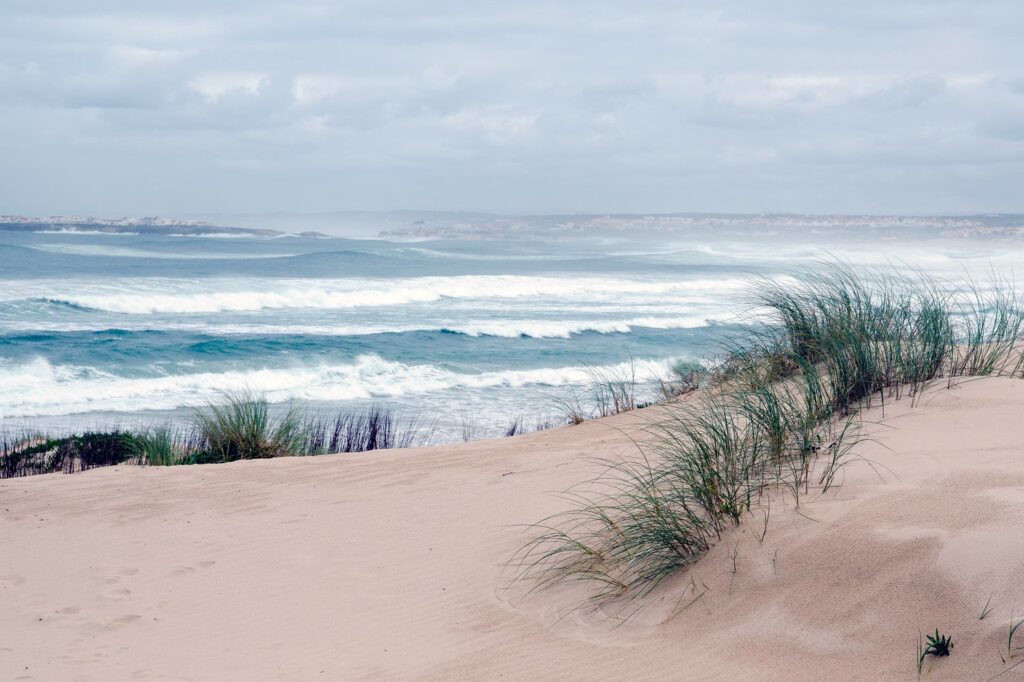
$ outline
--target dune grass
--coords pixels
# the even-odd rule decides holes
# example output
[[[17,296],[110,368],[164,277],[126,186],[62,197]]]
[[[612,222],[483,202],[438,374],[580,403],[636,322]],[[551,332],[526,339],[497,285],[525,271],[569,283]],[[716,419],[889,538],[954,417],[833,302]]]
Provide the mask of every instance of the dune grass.
[[[110,466],[125,463],[136,463],[140,461],[136,436],[129,432],[117,429],[104,432],[91,431],[80,434],[58,438],[29,433],[17,435],[7,434],[0,435],[0,479],[54,472],[73,473],[97,467]]]
[[[586,367],[587,380],[583,386],[570,386],[564,394],[551,397],[566,424],[579,424],[589,419],[609,416],[637,409],[637,393],[640,385],[634,360],[631,356],[626,363],[619,367]]]
[[[330,418],[320,415],[305,416],[295,405],[275,411],[265,397],[253,391],[223,392],[218,400],[193,410],[192,419],[184,424],[166,424],[133,430],[115,429],[56,437],[30,433],[0,433],[0,479],[48,473],[72,473],[100,466],[109,466],[123,463],[156,466],[217,463],[246,459],[369,451],[381,449],[412,447],[429,442],[435,425],[416,419],[401,420],[385,407],[376,405],[360,412],[344,412]]]
[[[761,280],[752,286],[752,304],[769,318],[726,344],[724,355],[704,382],[710,387],[687,401],[664,403],[650,423],[639,455],[605,463],[602,475],[565,493],[569,510],[533,525],[533,536],[510,560],[517,581],[527,581],[533,590],[568,581],[585,580],[592,588],[583,603],[593,605],[645,595],[671,574],[693,563],[758,504],[775,494],[789,494],[796,502],[812,491],[821,494],[840,482],[844,466],[858,458],[853,451],[860,439],[858,412],[875,403],[904,398],[917,399],[925,387],[946,376],[950,385],[965,376],[1021,376],[1024,318],[1012,289],[997,280],[987,291],[973,285],[954,287],[915,272],[888,270],[859,271],[838,262],[800,273],[798,281]]]
[[[174,432],[172,425],[168,424],[141,430],[135,433],[135,446],[140,462],[152,466],[168,466],[180,463],[187,452],[192,452],[198,449],[194,443],[190,443]],[[196,440],[193,434],[192,441]]]
[[[661,398],[668,400],[690,394],[697,389],[706,377],[707,369],[695,363],[681,362],[669,369],[668,376],[638,376],[636,363],[631,355],[626,362],[617,367],[586,367],[586,381],[570,386],[559,394],[550,397],[564,424],[576,425],[591,419],[606,417],[650,406],[653,402],[640,400],[642,397],[655,398],[660,394]]]
[[[1024,623],[1024,617],[1015,622],[1012,612],[1009,624],[1007,640],[1007,656],[1012,658],[1015,649],[1013,645],[1014,637],[1017,631]]]
[[[388,409],[375,404],[363,412],[337,414],[333,419],[314,417],[307,420],[302,430],[303,437],[299,454],[312,455],[345,452],[362,452],[384,449],[416,447],[429,441],[434,429],[434,424],[413,418],[401,421]]]
[[[831,488],[858,438],[854,418],[814,421],[796,395],[780,395],[767,385],[760,393],[718,393],[701,400],[662,406],[646,429],[653,444],[639,449],[637,456],[603,462],[603,474],[564,493],[570,509],[535,525],[536,535],[511,558],[518,578],[533,583],[533,589],[573,580],[591,580],[594,589],[584,603],[595,605],[611,600],[644,595],[669,575],[697,560],[766,498],[772,488],[788,489],[797,501],[812,485],[821,492]]]
[[[256,459],[285,456],[295,456],[300,454],[304,439],[301,416],[293,406],[289,406],[283,415],[271,416],[269,401],[263,396],[248,390],[235,393],[222,392],[220,400],[193,411],[193,423],[201,434],[205,445],[204,452],[194,456],[203,458],[199,461],[227,462],[242,459]]]

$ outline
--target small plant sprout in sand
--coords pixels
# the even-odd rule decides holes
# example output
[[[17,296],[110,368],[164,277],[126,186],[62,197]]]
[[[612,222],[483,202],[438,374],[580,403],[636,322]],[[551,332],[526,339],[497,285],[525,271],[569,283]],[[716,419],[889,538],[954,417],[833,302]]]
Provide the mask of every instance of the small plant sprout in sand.
[[[992,595],[990,595],[979,615],[979,620],[984,620],[991,611],[991,607],[990,607]]]
[[[934,635],[926,635],[923,640],[919,633],[917,649],[918,654],[917,659],[917,671],[920,676],[925,658],[930,655],[937,658],[949,656],[953,646],[953,642],[951,636],[941,634],[937,628]]]

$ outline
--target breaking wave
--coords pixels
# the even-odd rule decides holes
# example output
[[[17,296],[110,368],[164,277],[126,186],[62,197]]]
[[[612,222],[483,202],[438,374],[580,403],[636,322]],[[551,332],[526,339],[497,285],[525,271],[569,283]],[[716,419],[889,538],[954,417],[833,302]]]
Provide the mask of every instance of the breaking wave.
[[[133,314],[189,314],[287,309],[345,309],[435,302],[443,299],[487,300],[542,299],[581,302],[616,302],[650,296],[682,298],[741,290],[748,284],[740,279],[660,281],[588,277],[582,278],[511,276],[471,276],[427,277],[387,280],[375,279],[203,280],[199,283],[184,280],[151,278],[127,281],[42,283],[38,282],[5,282],[0,292],[0,300],[23,300],[26,292],[31,292],[29,297],[114,313]]]
[[[574,335],[590,333],[601,334],[626,334],[638,329],[695,329],[725,322],[740,323],[736,319],[726,316],[706,316],[693,315],[662,317],[651,316],[619,320],[514,320],[504,319],[469,321],[461,324],[439,325],[308,324],[231,323],[227,322],[162,322],[154,325],[150,319],[135,325],[112,326],[107,322],[16,321],[11,323],[0,322],[0,332],[36,333],[119,332],[184,332],[217,336],[249,335],[256,336],[300,335],[307,336],[366,336],[380,334],[402,334],[422,332],[441,332],[476,337],[529,338],[570,338]],[[37,298],[37,302],[71,310],[84,310],[77,305]]]
[[[453,389],[523,388],[528,386],[554,387],[589,381],[595,368],[576,365],[552,368],[463,373],[432,364],[408,364],[386,360],[373,353],[357,357],[348,363],[139,377],[123,377],[88,366],[52,365],[42,357],[20,364],[0,364],[0,380],[7,389],[0,394],[0,418],[74,414],[97,411],[134,412],[145,410],[165,410],[201,404],[225,390],[250,389],[262,392],[272,401],[335,401],[386,398],[431,393]],[[672,361],[635,361],[636,376],[642,378],[664,375]],[[624,371],[625,364],[596,369],[608,372]]]

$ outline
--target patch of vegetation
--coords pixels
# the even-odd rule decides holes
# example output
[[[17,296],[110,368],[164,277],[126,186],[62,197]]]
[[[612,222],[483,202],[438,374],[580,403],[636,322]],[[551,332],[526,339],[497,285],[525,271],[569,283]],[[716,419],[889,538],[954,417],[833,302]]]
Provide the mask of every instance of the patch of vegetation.
[[[429,440],[433,432],[433,424],[413,420],[399,420],[385,407],[373,406],[363,412],[343,413],[329,419],[319,416],[305,417],[294,407],[276,415],[265,397],[249,390],[237,393],[224,393],[219,401],[193,411],[192,422],[181,427],[168,424],[132,431],[118,429],[58,437],[33,434],[0,434],[0,479],[47,473],[72,473],[96,467],[126,463],[156,466],[215,463],[246,459],[365,451],[416,446]]]
[[[1011,615],[1007,641],[1007,656],[1012,658],[1014,649],[1013,644],[1013,640],[1017,630],[1024,624],[1024,618],[1018,620],[1015,624],[1012,614]]]
[[[87,432],[83,434],[56,438],[42,436],[0,437],[0,479],[55,472],[72,473],[98,467],[138,461],[138,443],[135,435],[124,431],[114,430],[110,432]]]
[[[202,462],[227,462],[241,459],[254,459],[300,455],[304,439],[300,414],[290,406],[283,415],[277,417],[271,416],[269,401],[264,397],[247,390],[236,393],[223,393],[219,403],[210,403],[204,408],[195,410],[193,417],[195,426],[202,436],[205,445]]]
[[[579,424],[589,419],[609,416],[637,409],[637,393],[641,383],[637,376],[635,363],[631,357],[624,366],[613,368],[587,367],[588,378],[584,386],[570,386],[563,395],[553,397],[555,405],[562,415],[565,424]]]
[[[658,383],[662,395],[666,400],[688,395],[698,390],[706,380],[709,372],[707,368],[697,363],[681,361],[672,366],[668,378],[659,378]]]
[[[564,493],[572,508],[537,524],[541,531],[512,558],[519,579],[532,580],[535,589],[568,580],[592,580],[595,590],[585,603],[594,604],[646,594],[670,574],[694,562],[760,502],[769,488],[787,482],[797,491],[813,482],[820,491],[828,490],[857,438],[855,428],[846,422],[829,421],[812,425],[805,414],[786,414],[782,428],[749,409],[742,396],[727,395],[675,406],[662,406],[660,418],[648,425],[655,444],[635,458],[606,462],[603,475]],[[810,466],[819,453],[806,443],[828,443],[819,469]]]
[[[988,616],[991,611],[991,606],[990,608],[992,594],[990,595],[984,606],[981,611],[978,618],[980,620],[984,620]]]
[[[513,437],[517,435],[521,435],[526,432],[526,428],[522,418],[520,417],[515,417],[503,430],[502,437]]]
[[[320,418],[308,419],[303,430],[305,437],[300,454],[312,455],[342,452],[362,452],[384,449],[413,447],[429,441],[435,425],[415,419],[401,420],[385,407],[374,405],[362,412],[342,413],[329,420]]]
[[[534,590],[569,580],[585,580],[594,586],[588,605],[646,594],[666,577],[696,560],[772,491],[788,491],[797,502],[813,489],[820,494],[837,484],[858,440],[859,411],[876,403],[908,397],[915,401],[927,385],[944,376],[950,385],[959,377],[981,375],[1021,376],[1024,345],[1024,317],[1015,297],[997,282],[985,294],[975,287],[955,289],[917,273],[904,274],[891,270],[856,271],[841,263],[802,273],[799,283],[764,280],[753,286],[753,305],[770,319],[727,343],[723,360],[694,382],[708,389],[692,400],[664,403],[649,427],[651,444],[641,448],[638,456],[606,463],[604,474],[564,494],[571,508],[536,525],[537,534],[510,559],[518,580],[530,581]],[[944,639],[928,646],[942,647]]]
[[[194,427],[183,433],[176,432],[170,424],[166,424],[138,431],[134,434],[136,449],[140,463],[152,466],[167,466],[184,463],[189,457],[201,450],[204,444],[201,435]]]
[[[953,645],[952,638],[947,635],[940,634],[937,628],[934,635],[927,635],[923,655],[926,656],[931,655],[937,657],[942,657],[949,656]]]
[[[927,656],[940,657],[945,657],[950,655],[953,644],[951,637],[939,633],[938,628],[933,635],[928,635],[923,637],[919,634],[917,649],[917,671],[919,678],[922,671],[924,661]]]
[[[600,418],[649,407],[658,403],[653,400],[641,400],[640,396],[646,392],[654,399],[659,392],[664,400],[670,400],[691,394],[704,383],[708,375],[708,369],[696,363],[686,362],[676,363],[669,371],[667,376],[638,377],[636,362],[631,358],[621,366],[611,368],[597,367],[587,367],[587,380],[580,385],[571,386],[562,393],[552,398],[556,408],[561,414],[563,423],[575,425],[591,419]]]

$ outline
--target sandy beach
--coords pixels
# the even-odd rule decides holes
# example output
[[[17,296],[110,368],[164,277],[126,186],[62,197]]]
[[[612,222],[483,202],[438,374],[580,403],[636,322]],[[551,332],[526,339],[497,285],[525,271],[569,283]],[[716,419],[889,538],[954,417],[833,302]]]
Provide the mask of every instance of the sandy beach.
[[[0,531],[0,682],[218,682],[570,680],[1024,682],[1024,195],[1024,1],[862,2],[522,2],[8,0],[0,2]]]
[[[178,467],[119,467],[0,481],[0,677],[13,680],[442,679],[915,679],[917,635],[937,629],[954,637],[951,657],[926,660],[921,679],[989,679],[1022,659],[1006,658],[1010,614],[1024,614],[1024,467],[1015,423],[1024,408],[1024,383],[992,378],[930,386],[918,406],[904,400],[864,412],[868,441],[855,451],[874,464],[851,463],[842,486],[800,502],[776,502],[762,543],[762,517],[751,515],[697,563],[661,585],[626,623],[602,612],[571,610],[575,588],[560,587],[524,597],[522,588],[508,588],[507,560],[529,536],[522,527],[566,507],[555,493],[601,471],[592,458],[628,455],[645,411],[519,437],[424,449]],[[1024,666],[1002,675],[1011,680]]]

